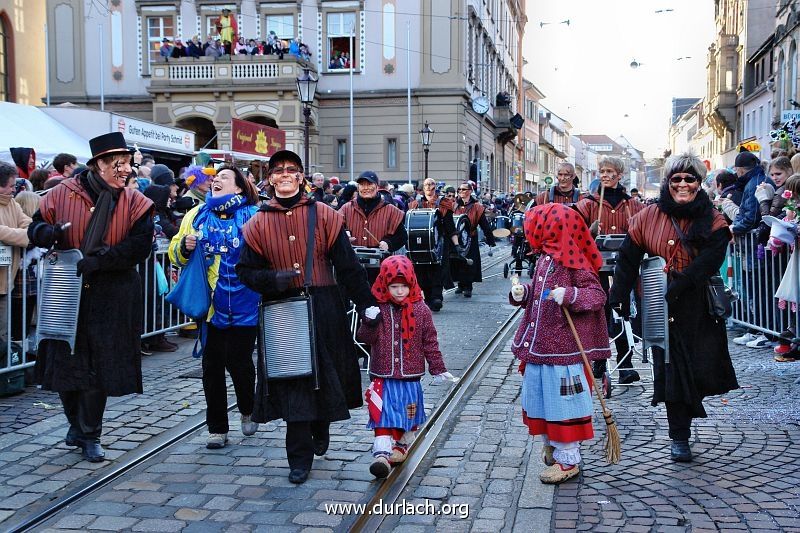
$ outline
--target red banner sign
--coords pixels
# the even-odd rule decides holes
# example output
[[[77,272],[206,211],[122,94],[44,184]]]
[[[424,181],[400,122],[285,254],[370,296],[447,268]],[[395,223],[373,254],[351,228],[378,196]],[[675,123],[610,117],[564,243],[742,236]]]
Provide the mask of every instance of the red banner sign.
[[[285,132],[278,129],[247,121],[233,118],[231,131],[232,135],[232,151],[258,156],[268,157],[285,147]]]

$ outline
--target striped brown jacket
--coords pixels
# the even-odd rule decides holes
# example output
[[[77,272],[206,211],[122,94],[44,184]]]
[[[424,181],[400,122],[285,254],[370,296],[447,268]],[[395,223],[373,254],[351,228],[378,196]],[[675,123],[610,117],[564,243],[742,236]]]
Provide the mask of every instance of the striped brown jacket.
[[[453,212],[456,203],[450,198],[437,196],[433,200],[429,200],[424,196],[421,201],[415,200],[409,203],[409,210],[414,209],[439,209],[442,216],[446,215],[448,211]]]
[[[307,252],[308,226],[308,210],[314,208],[317,212],[312,269],[312,286],[328,286],[335,285],[332,264],[327,257],[343,228],[343,218],[340,213],[325,204],[303,196],[298,203],[289,208],[282,207],[274,198],[266,202],[262,207],[243,227],[243,233],[246,244],[270,263],[270,268],[276,270],[299,270],[301,275],[292,279],[289,288],[302,288],[305,277],[305,264]]]
[[[671,221],[670,217],[659,209],[657,204],[653,204],[646,207],[631,219],[628,233],[633,243],[650,255],[662,257],[673,270],[682,271],[691,263],[690,255],[682,244],[680,238]],[[715,209],[713,213],[712,232],[728,227],[723,215]],[[675,219],[685,236],[689,230],[692,221],[685,219]]]
[[[563,204],[574,204],[574,190],[567,195],[560,194],[556,187],[556,190],[553,195],[553,199],[552,203]],[[537,196],[535,204],[538,206],[550,203],[550,197],[551,189],[546,189]],[[578,201],[586,197],[586,195],[579,193],[578,196]]]
[[[404,213],[396,207],[388,204],[381,200],[378,205],[367,216],[357,202],[357,198],[353,198],[350,202],[346,203],[339,211],[344,219],[344,225],[355,239],[353,246],[377,247],[380,241],[395,233],[404,220]]]
[[[71,225],[65,232],[58,245],[62,249],[79,248],[86,232],[94,207],[94,202],[81,183],[79,178],[67,178],[42,198],[39,209],[43,220],[50,224],[63,224],[70,221]],[[104,243],[109,246],[114,246],[125,238],[136,221],[153,208],[153,202],[136,190],[124,188],[121,192],[111,218],[111,221],[104,238]]]
[[[485,207],[480,203],[476,201],[472,201],[466,205],[456,205],[455,211],[455,215],[466,214],[470,223],[471,235],[476,235],[479,222],[485,211]]]
[[[623,234],[628,231],[630,219],[644,208],[643,204],[637,200],[629,199],[622,200],[616,207],[612,207],[610,203],[604,199],[602,212],[600,234]],[[595,197],[590,195],[576,203],[573,207],[581,214],[588,227],[597,220],[599,205],[599,200]]]

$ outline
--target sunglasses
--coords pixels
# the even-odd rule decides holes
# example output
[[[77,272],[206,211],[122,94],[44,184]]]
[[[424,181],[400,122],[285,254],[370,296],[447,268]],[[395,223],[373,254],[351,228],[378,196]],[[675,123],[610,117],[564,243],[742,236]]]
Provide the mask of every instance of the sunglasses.
[[[465,188],[459,188],[458,190],[459,192],[464,191],[471,191],[471,189]]]
[[[273,174],[282,174],[287,173],[291,174],[299,172],[299,168],[289,166],[291,167],[278,167],[274,168],[271,172]]]
[[[682,182],[689,184],[693,184],[697,182],[698,178],[692,175],[674,175],[669,178],[670,183],[674,184],[678,184]]]

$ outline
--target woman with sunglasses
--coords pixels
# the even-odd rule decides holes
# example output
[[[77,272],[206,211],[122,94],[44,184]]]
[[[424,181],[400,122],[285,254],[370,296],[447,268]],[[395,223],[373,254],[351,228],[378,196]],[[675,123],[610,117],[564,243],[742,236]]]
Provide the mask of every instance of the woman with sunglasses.
[[[723,394],[738,387],[728,348],[725,320],[714,317],[707,312],[706,287],[710,277],[718,272],[724,259],[731,234],[723,215],[714,208],[709,198],[700,186],[706,175],[706,168],[700,159],[690,153],[669,157],[665,163],[659,202],[649,206],[633,217],[619,255],[609,299],[611,306],[621,315],[628,315],[629,295],[637,280],[640,263],[645,253],[652,257],[659,256],[665,260],[668,284],[666,296],[669,320],[669,363],[665,363],[664,352],[656,347],[653,359],[654,389],[652,404],[665,403],[671,443],[670,453],[672,461],[689,462],[692,458],[689,442],[692,418],[707,416],[701,400],[707,396]]]

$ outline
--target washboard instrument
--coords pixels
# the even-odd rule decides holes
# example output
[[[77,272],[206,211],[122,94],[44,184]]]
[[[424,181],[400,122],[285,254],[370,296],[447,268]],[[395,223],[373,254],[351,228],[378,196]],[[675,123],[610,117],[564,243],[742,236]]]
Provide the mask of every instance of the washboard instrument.
[[[642,323],[642,336],[643,350],[656,347],[664,350],[665,363],[669,363],[669,328],[668,305],[666,300],[667,284],[667,276],[664,270],[666,264],[664,259],[660,257],[648,257],[643,260],[640,269],[640,275],[642,291],[641,305]]]
[[[45,339],[64,341],[70,346],[70,351],[74,355],[80,305],[82,284],[82,276],[78,275],[77,264],[84,257],[79,249],[59,250],[53,249],[47,253],[41,262],[42,266],[42,272],[38,295],[37,310],[37,343]]]

